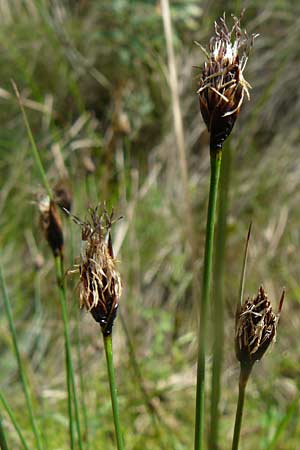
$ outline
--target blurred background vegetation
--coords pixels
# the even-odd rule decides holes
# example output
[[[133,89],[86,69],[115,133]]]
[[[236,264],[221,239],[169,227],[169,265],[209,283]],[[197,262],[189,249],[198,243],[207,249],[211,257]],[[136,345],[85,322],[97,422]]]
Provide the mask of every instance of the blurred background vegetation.
[[[11,84],[12,78],[18,85],[51,186],[67,179],[73,193],[73,213],[85,217],[88,206],[104,200],[125,218],[114,226],[114,239],[125,289],[120,308],[123,324],[119,316],[114,328],[114,336],[121,415],[127,449],[142,450],[161,448],[178,450],[192,448],[196,365],[196,306],[193,300],[193,270],[200,280],[207,199],[209,167],[208,136],[199,112],[196,90],[197,80],[204,56],[194,41],[207,45],[213,30],[213,21],[220,15],[246,9],[242,24],[250,34],[259,33],[244,76],[252,84],[251,101],[245,103],[226,150],[231,153],[231,167],[224,285],[225,317],[225,357],[221,406],[221,450],[230,448],[237,392],[238,367],[233,349],[234,317],[245,237],[251,219],[253,228],[245,293],[252,296],[262,283],[276,304],[285,285],[287,294],[276,343],[271,352],[256,366],[248,388],[241,449],[295,449],[299,447],[300,425],[297,415],[300,359],[299,341],[300,159],[300,98],[299,77],[300,3],[294,0],[238,1],[171,0],[173,39],[178,76],[181,113],[183,117],[189,193],[195,233],[191,236],[186,215],[184,188],[173,123],[167,52],[160,2],[148,0],[0,0],[1,39],[0,130],[0,191],[1,259],[12,302],[19,340],[31,385],[36,413],[48,450],[68,448],[68,437],[62,329],[52,257],[40,230],[35,197],[42,191],[19,108]],[[82,369],[87,413],[90,448],[114,449],[114,439],[104,354],[97,325],[85,311],[78,311],[77,278],[67,276],[74,365]],[[7,323],[0,303],[0,382],[29,442],[34,443],[12,352]],[[66,267],[71,268],[80,252],[80,229],[64,216]],[[19,449],[19,441],[7,417],[5,423],[13,449]],[[139,364],[142,386],[132,359],[132,348]]]

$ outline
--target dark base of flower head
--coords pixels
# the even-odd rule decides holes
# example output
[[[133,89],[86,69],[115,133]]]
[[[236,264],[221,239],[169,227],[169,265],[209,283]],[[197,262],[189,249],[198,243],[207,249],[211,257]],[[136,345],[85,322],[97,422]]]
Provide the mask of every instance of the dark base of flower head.
[[[223,144],[224,142],[230,134],[234,125],[236,118],[236,114],[232,114],[232,115],[224,117],[219,118],[215,125],[210,132],[210,147],[211,151],[217,151],[222,150]]]
[[[46,238],[52,250],[55,257],[63,255],[63,245],[64,243],[62,227],[60,218],[53,202],[51,200],[50,206],[47,223],[47,225],[45,228]]]
[[[105,314],[103,314],[103,308],[99,305],[91,309],[91,313],[95,321],[99,323],[103,334],[106,337],[110,335],[111,335],[114,322],[117,314],[118,304],[116,304],[114,308],[110,313],[109,315]]]

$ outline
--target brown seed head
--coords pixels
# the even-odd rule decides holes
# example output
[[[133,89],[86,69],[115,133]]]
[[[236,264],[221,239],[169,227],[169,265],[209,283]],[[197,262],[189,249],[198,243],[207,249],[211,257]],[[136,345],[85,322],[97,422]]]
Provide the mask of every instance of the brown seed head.
[[[200,108],[203,119],[210,133],[210,141],[211,149],[217,151],[221,149],[224,141],[229,135],[234,125],[244,99],[244,95],[250,98],[249,92],[250,86],[248,82],[244,79],[243,74],[254,39],[258,35],[254,35],[249,39],[246,32],[241,30],[240,25],[240,20],[233,16],[234,24],[230,31],[227,27],[224,14],[215,25],[215,36],[211,38],[209,48],[209,53],[201,47],[205,53],[208,59],[204,65],[197,92],[199,96]]]
[[[271,304],[266,293],[261,286],[257,295],[252,300],[248,298],[243,305],[239,306],[236,313],[235,346],[237,358],[241,364],[251,368],[255,361],[260,360],[272,342],[276,340],[276,331],[284,297],[284,290],[281,299],[277,315],[273,312]]]
[[[91,313],[94,318],[100,325],[104,336],[110,335],[112,331],[112,327],[116,316],[118,305],[122,290],[122,287],[120,275],[116,268],[116,263],[113,254],[110,230],[112,222],[112,214],[110,217],[106,211],[99,213],[97,208],[90,210],[90,220],[86,222],[80,222],[82,230],[82,242],[80,272],[80,307],[85,306]]]
[[[41,214],[40,217],[40,223],[43,230],[45,236],[53,252],[54,256],[63,256],[63,245],[64,243],[62,225],[61,220],[55,204],[48,196],[43,196],[38,201],[38,206]]]

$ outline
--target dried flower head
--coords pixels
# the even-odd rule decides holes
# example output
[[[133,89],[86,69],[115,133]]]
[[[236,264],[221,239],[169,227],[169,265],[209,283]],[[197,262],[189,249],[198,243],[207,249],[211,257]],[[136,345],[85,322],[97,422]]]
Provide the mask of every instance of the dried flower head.
[[[55,204],[48,196],[42,196],[38,201],[38,206],[41,214],[40,217],[40,223],[43,230],[45,236],[53,252],[54,256],[63,256],[63,245],[64,243],[62,225],[61,220]]]
[[[82,222],[75,218],[82,228],[82,241],[80,271],[80,307],[85,306],[91,313],[93,317],[100,325],[104,336],[110,335],[112,331],[112,327],[116,316],[118,305],[122,290],[122,287],[120,275],[116,268],[116,262],[113,256],[112,244],[110,231],[112,223],[112,215],[108,215],[106,211],[99,213],[98,207],[90,210],[90,220],[86,222]]]
[[[273,312],[271,304],[266,293],[262,287],[260,287],[257,295],[252,300],[248,298],[243,305],[239,306],[237,310],[236,317],[235,344],[237,358],[241,364],[251,368],[255,361],[260,360],[272,342],[275,342],[277,326],[284,298],[284,290],[281,297],[277,314]]]
[[[229,136],[241,107],[245,95],[250,98],[249,92],[250,86],[248,82],[244,78],[243,74],[254,39],[257,35],[252,35],[250,39],[246,32],[241,30],[240,25],[240,19],[233,16],[234,24],[230,31],[227,27],[224,14],[215,25],[215,36],[211,38],[209,48],[209,53],[201,46],[206,55],[208,60],[204,65],[197,92],[199,96],[200,108],[203,119],[210,133],[211,139],[210,145],[212,150],[217,151],[221,149],[224,141]]]

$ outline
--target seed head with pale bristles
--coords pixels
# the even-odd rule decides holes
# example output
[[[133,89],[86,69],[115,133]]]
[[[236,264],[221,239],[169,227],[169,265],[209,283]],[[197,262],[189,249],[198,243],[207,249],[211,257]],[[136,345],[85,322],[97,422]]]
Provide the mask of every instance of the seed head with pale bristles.
[[[98,207],[90,210],[90,220],[86,222],[81,222],[75,218],[82,228],[81,259],[80,268],[80,307],[85,306],[91,313],[93,317],[100,325],[104,336],[110,335],[116,314],[120,297],[122,292],[122,285],[120,275],[116,268],[116,262],[113,256],[113,252],[110,231],[112,220],[112,214],[110,217],[105,210],[99,214]]]
[[[244,99],[245,94],[250,99],[249,91],[250,87],[249,83],[244,78],[243,74],[254,39],[257,35],[252,35],[250,39],[246,32],[241,30],[240,23],[240,19],[233,17],[234,25],[230,31],[227,27],[224,14],[215,25],[215,36],[211,38],[209,48],[209,53],[200,45],[207,57],[200,79],[197,92],[199,96],[200,108],[203,119],[211,136],[211,149],[215,151],[221,149],[224,141],[229,135],[232,129]]]

